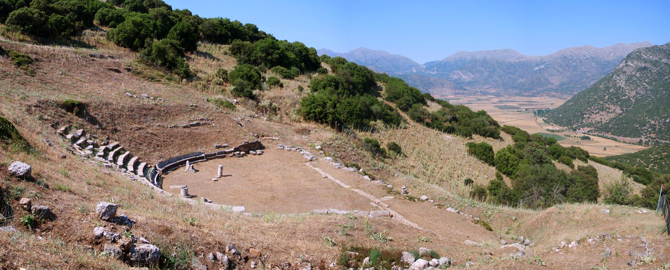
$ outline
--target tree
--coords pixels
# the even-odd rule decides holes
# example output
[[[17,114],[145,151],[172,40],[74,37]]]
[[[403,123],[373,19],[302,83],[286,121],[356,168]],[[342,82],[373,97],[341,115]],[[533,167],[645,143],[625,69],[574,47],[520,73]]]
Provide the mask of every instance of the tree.
[[[491,202],[499,204],[514,205],[515,201],[514,191],[506,185],[504,181],[495,179],[496,180],[491,180],[487,188],[490,196],[489,197]]]
[[[505,148],[498,151],[495,155],[495,164],[497,170],[506,175],[510,177],[514,178],[518,169],[519,163],[520,162],[519,158],[509,152],[509,149]]]
[[[166,38],[170,31],[175,25],[177,23],[175,19],[172,15],[171,11],[164,7],[160,7],[162,8],[157,8],[153,9],[148,13],[154,24],[153,38],[160,39]],[[181,42],[181,39],[172,39]]]
[[[107,8],[101,8],[95,15],[95,21],[101,26],[105,26],[116,27],[125,20],[124,14],[124,10],[109,7]]]
[[[260,89],[261,84],[263,77],[258,69],[248,64],[243,64],[241,65],[237,65],[229,74],[229,79],[235,86],[240,81],[244,81],[250,89]]]
[[[271,76],[273,77],[269,77],[267,81],[269,86],[280,86],[278,87],[283,88],[283,84],[277,77]]]
[[[29,7],[25,7],[14,11],[10,13],[5,23],[10,29],[26,34],[32,35],[36,35],[40,34],[43,28],[46,23],[46,15],[42,12],[38,10]]]
[[[629,181],[623,175],[619,180],[612,183],[606,186],[605,189],[604,202],[608,204],[612,204],[627,205],[631,202],[630,197],[630,193],[632,195],[633,189]]]
[[[173,71],[182,78],[186,78],[190,76],[190,69],[184,58],[185,55],[183,49],[179,46],[178,42],[170,39],[164,39],[157,42],[153,42],[149,47],[142,51],[140,55],[145,62],[153,65],[167,68],[169,70]]]
[[[175,25],[170,30],[167,36],[168,39],[176,40],[183,49],[190,52],[197,50],[197,45],[199,37],[195,29],[189,24],[185,22],[180,22]]]
[[[107,38],[119,46],[126,47],[136,51],[144,47],[145,47],[145,41],[150,38],[153,38],[154,28],[154,23],[147,14],[136,13],[132,14],[128,14],[125,21],[117,26],[118,27],[107,32]]]
[[[492,146],[484,142],[480,143],[476,143],[470,142],[465,145],[468,147],[468,154],[472,155],[486,163],[492,166],[496,165],[495,164],[495,160],[494,153]]]

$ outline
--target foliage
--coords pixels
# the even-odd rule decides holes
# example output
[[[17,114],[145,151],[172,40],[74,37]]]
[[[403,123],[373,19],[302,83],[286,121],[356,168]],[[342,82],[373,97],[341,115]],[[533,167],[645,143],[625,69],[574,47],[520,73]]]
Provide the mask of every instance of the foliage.
[[[4,56],[8,54],[6,50],[0,46],[0,56]]]
[[[0,17],[4,17],[4,14],[8,14],[5,23],[11,30],[20,32],[25,34],[50,38],[67,38],[80,33],[85,29],[93,26],[93,20],[98,10],[109,5],[103,2],[94,0],[62,0],[58,1],[43,0],[39,1],[31,1],[29,5],[21,4],[18,1],[13,5],[7,2],[0,3]],[[12,10],[10,14],[6,12]]]
[[[223,109],[229,109],[233,111],[236,111],[236,106],[231,102],[227,100],[223,99],[216,98],[214,99],[208,99],[208,102],[210,102],[217,106],[218,108]]]
[[[66,111],[75,115],[79,112],[84,110],[85,108],[85,104],[77,100],[69,99],[67,99],[61,103],[61,108],[62,108]]]
[[[101,26],[105,26],[116,27],[125,20],[124,13],[123,9],[117,9],[112,7],[100,8],[95,15],[95,21]]]
[[[186,51],[192,52],[197,50],[197,44],[200,37],[198,35],[194,27],[188,23],[184,22],[179,22],[172,27],[167,35],[167,38],[177,41],[182,48]]]
[[[470,193],[471,198],[472,198],[479,201],[484,201],[486,200],[488,196],[486,187],[483,186],[478,184],[475,184],[473,187],[472,191]]]
[[[26,152],[31,152],[33,149],[29,144],[23,137],[11,122],[10,122],[4,117],[0,116],[0,143],[4,143],[10,145],[11,149]]]
[[[380,146],[380,144],[377,139],[368,138],[364,138],[362,145],[363,149],[364,149],[369,152],[372,156],[377,157],[377,156],[384,157],[386,154],[386,150]]]
[[[294,79],[294,78],[299,76],[300,75],[300,71],[299,69],[295,67],[291,67],[290,69],[285,68],[281,66],[275,66],[270,70],[274,73],[280,76],[284,79]]]
[[[506,175],[510,177],[514,177],[518,169],[520,159],[514,155],[510,153],[509,149],[500,149],[495,155],[495,164],[497,170]]]
[[[128,13],[125,20],[114,29],[109,30],[107,33],[107,38],[111,41],[120,46],[129,48],[133,50],[137,51],[145,47],[146,40],[154,37],[155,24],[151,17],[147,14],[139,13]]]
[[[282,82],[276,77],[272,76],[273,77],[269,77],[267,83],[268,81],[268,85],[273,86],[277,86],[281,88],[285,87],[284,86]]]
[[[411,87],[406,83],[402,80],[397,78],[391,77],[385,77],[385,98],[387,101],[396,103],[399,109],[403,111],[407,111],[415,104],[421,104],[426,105],[426,101],[424,97],[421,92],[417,88]]]
[[[468,154],[472,155],[484,162],[492,166],[495,166],[495,161],[493,147],[486,142],[478,143],[470,142],[466,144],[468,150]]]
[[[402,149],[400,145],[394,142],[388,142],[386,146],[386,147],[389,151],[394,153],[397,155],[402,155]]]
[[[572,169],[573,168],[574,168],[573,160],[569,157],[564,155],[559,158],[558,161],[559,162],[566,165]]]
[[[490,181],[489,185],[487,187],[489,194],[489,199],[492,203],[503,204],[509,204],[514,205],[516,201],[514,192],[511,188],[506,185],[504,181],[495,179]]]
[[[27,71],[30,70],[30,65],[35,62],[34,61],[31,57],[25,54],[20,53],[16,51],[10,51],[9,56],[10,54],[10,58],[12,61],[13,65],[17,67]]]
[[[670,173],[670,144],[666,143],[633,153],[608,157],[604,160],[614,163],[620,163],[627,164],[634,167],[640,167],[663,173]]]
[[[614,182],[610,184],[605,187],[604,202],[610,204],[615,204],[626,205],[630,203],[630,198],[629,198],[633,191],[631,184],[626,179],[623,175],[619,180]]]
[[[21,224],[31,230],[38,224],[38,221],[33,214],[27,214],[20,218],[20,220]]]
[[[473,185],[474,181],[470,178],[466,178],[464,181],[464,185],[466,186],[470,186]]]
[[[180,47],[177,41],[169,39],[165,39],[151,43],[150,46],[143,50],[140,54],[141,58],[148,64],[165,68],[176,73],[180,78],[186,78],[191,76],[191,72],[189,66],[184,59],[185,55],[183,48]]]
[[[263,65],[270,68],[280,66],[290,70],[293,66],[300,71],[316,71],[320,66],[320,60],[314,48],[309,48],[302,43],[298,42],[279,41],[273,38],[266,38],[255,42],[236,40],[232,42],[230,49],[231,54],[235,57],[240,64],[249,64],[257,66]]]
[[[241,65],[237,65],[228,75],[229,80],[230,80],[234,87],[232,91],[235,96],[241,97],[245,97],[251,99],[256,99],[255,95],[253,94],[253,90],[260,89],[262,81],[264,78],[260,72],[257,68],[247,64],[243,64]]]
[[[220,79],[224,81],[228,81],[228,71],[225,69],[218,69],[215,76]]]

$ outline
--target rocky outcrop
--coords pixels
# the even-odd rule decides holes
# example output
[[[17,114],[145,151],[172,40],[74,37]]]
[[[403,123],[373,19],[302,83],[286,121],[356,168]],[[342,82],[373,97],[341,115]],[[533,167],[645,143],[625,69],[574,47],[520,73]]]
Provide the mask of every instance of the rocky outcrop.
[[[15,161],[9,166],[8,170],[10,174],[11,175],[22,178],[26,179],[32,177],[31,172],[32,174],[32,167],[29,165],[25,163],[19,161]]]

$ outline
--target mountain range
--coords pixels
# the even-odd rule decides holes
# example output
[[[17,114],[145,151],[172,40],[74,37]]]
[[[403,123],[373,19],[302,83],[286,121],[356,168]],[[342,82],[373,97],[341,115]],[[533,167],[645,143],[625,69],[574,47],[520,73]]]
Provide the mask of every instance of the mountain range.
[[[420,64],[406,57],[382,51],[360,48],[344,53],[338,53],[325,49],[318,50],[319,54],[325,54],[332,57],[339,56],[370,68],[378,72],[383,72],[403,78],[411,85],[437,96],[455,94],[467,94],[478,93],[498,95],[522,95],[526,96],[549,95],[571,96],[586,88],[608,74],[620,63],[623,58],[635,49],[654,45],[645,41],[631,44],[619,43],[608,47],[598,48],[589,45],[564,49],[545,56],[528,56],[511,49],[468,52],[460,51],[440,60]]]
[[[604,133],[622,137],[637,138],[654,141],[670,141],[670,85],[670,42],[663,45],[637,49],[624,58],[618,66],[609,74],[546,115],[550,122],[563,126],[577,128],[592,128],[595,133]]]

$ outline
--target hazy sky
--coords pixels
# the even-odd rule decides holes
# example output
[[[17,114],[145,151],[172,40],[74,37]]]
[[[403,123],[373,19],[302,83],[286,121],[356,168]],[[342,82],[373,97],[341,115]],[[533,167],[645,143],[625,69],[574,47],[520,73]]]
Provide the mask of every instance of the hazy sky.
[[[239,0],[233,1],[211,0],[164,0],[176,9],[188,9],[202,17],[226,17],[246,23],[256,24],[260,29],[272,34],[279,39],[302,42],[311,47],[328,49],[338,52],[344,52],[360,47],[381,50],[406,56],[420,63],[442,59],[455,52],[511,48],[528,55],[545,55],[567,47],[589,45],[603,47],[622,42],[628,43],[646,40],[655,44],[670,43],[670,0],[652,1],[639,0],[633,1],[551,1],[547,0],[529,1],[394,1],[360,0],[356,1],[282,0]]]

